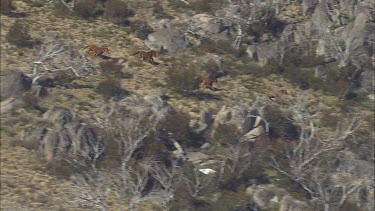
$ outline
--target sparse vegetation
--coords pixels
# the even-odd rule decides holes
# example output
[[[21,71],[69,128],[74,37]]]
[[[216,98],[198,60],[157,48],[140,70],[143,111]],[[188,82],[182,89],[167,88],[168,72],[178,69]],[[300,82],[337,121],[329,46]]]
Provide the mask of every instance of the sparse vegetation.
[[[196,80],[197,74],[194,65],[190,65],[176,62],[176,63],[172,64],[170,68],[167,71],[167,86],[174,91],[180,93],[188,93],[193,91],[200,87],[199,86],[197,79]]]
[[[105,79],[100,81],[96,88],[96,92],[100,93],[102,95],[107,99],[112,98],[110,97],[119,98],[124,94],[124,90],[122,89],[120,80],[112,76],[110,76]]]
[[[182,12],[186,12],[187,9],[192,11],[196,13],[205,13],[212,14],[219,9],[223,8],[227,2],[223,0],[196,0],[192,1],[187,4],[179,0],[168,0],[171,7],[177,10]]]
[[[2,210],[52,210],[77,209],[100,210],[219,210],[278,210],[282,207],[300,207],[304,210],[372,210],[374,189],[373,177],[374,145],[373,95],[360,87],[362,78],[373,76],[358,73],[354,63],[341,68],[338,61],[324,59],[315,55],[317,43],[313,41],[305,45],[304,32],[298,28],[310,22],[308,15],[299,23],[299,17],[300,9],[298,1],[278,1],[280,7],[277,16],[273,0],[254,5],[247,1],[233,0],[234,7],[228,8],[230,0],[159,0],[155,1],[97,0],[54,0],[54,11],[59,16],[48,16],[53,8],[42,0],[9,1],[1,0],[2,19],[6,20],[4,38],[13,45],[4,44],[4,65],[20,70],[34,82],[31,91],[1,99],[1,189]],[[181,49],[174,53],[161,49],[154,64],[132,55],[138,50],[156,47],[159,40],[145,42],[153,27],[178,29],[194,45],[202,42],[200,46]],[[261,65],[249,58],[246,52],[248,45],[262,43],[252,56],[268,60],[267,52],[277,43],[276,53],[269,56],[281,57]],[[83,47],[90,44],[110,47],[110,55],[84,57]],[[261,91],[286,89],[290,95],[271,102]],[[228,23],[234,24],[228,29],[231,39],[214,41],[217,28]],[[198,84],[197,76],[212,78],[220,77],[214,89],[206,89]],[[233,46],[239,22],[243,31],[240,49],[236,50]],[[350,31],[344,20],[335,34]],[[215,12],[215,20],[222,19],[225,23],[204,23]],[[348,40],[342,39],[337,42],[337,47],[346,50]],[[371,65],[365,53],[360,55],[364,62],[363,69]],[[44,162],[48,151],[57,149],[50,161]],[[355,60],[355,50],[350,49],[348,60]],[[258,117],[269,123],[268,134],[263,129],[264,123]],[[59,35],[43,34],[39,33],[50,30],[56,31]],[[80,150],[60,154],[67,147]],[[320,34],[313,29],[308,31],[320,40]],[[162,41],[174,45],[174,36]],[[11,87],[23,86],[17,78]],[[230,108],[222,113],[217,113],[224,105]],[[194,14],[207,13],[198,18],[190,19]],[[292,37],[304,44],[298,45],[291,41]],[[285,25],[290,23],[290,27],[280,35]],[[347,13],[343,2],[341,13]],[[49,93],[42,97],[42,88]],[[263,6],[266,10],[259,13],[258,9]],[[202,37],[201,31],[211,31]],[[271,42],[270,48],[260,49]],[[358,46],[354,38],[351,45]],[[349,95],[339,100],[345,92]],[[158,22],[151,18],[163,19]],[[55,107],[70,108],[60,110]]]
[[[12,0],[1,0],[0,7],[0,13],[4,15],[10,15],[15,8],[12,3]]]
[[[78,16],[79,17],[86,19],[92,19],[97,17],[103,14],[104,12],[103,8],[103,4],[100,1],[96,0],[80,0],[82,1],[78,1],[74,6],[74,14]]]
[[[99,63],[100,69],[101,67],[102,75],[106,76],[111,75],[112,75],[116,77],[121,77],[123,76],[123,72],[121,71],[123,68],[124,67],[120,64],[115,63],[118,61],[114,61],[108,60],[109,61],[104,61]]]
[[[135,14],[134,13],[128,6],[128,3],[124,1],[120,0],[109,0],[106,4],[104,13],[106,18],[110,21],[116,24],[120,25],[124,25],[124,26],[128,25],[129,22],[128,22],[127,18]]]
[[[148,25],[146,21],[140,20],[136,20],[138,21],[133,21],[129,23],[130,31],[130,32],[135,34],[138,38],[143,40],[147,38],[148,35],[154,32],[153,28],[152,28]]]
[[[8,42],[19,47],[31,47],[32,45],[32,39],[29,33],[29,27],[27,23],[27,22],[24,21],[19,19],[14,22],[14,23],[10,28],[7,34],[6,33],[6,38]]]

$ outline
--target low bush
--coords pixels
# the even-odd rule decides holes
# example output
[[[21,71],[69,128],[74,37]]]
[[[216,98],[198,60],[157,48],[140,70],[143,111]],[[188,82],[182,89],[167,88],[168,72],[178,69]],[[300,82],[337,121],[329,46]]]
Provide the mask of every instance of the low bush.
[[[269,134],[271,137],[278,138],[282,138],[288,140],[294,140],[298,138],[299,136],[298,128],[290,122],[291,121],[287,118],[287,114],[284,114],[280,109],[270,106],[268,106],[264,108],[264,117],[268,122],[270,126],[270,130]]]
[[[119,25],[127,25],[128,21],[127,22],[127,18],[134,15],[134,12],[130,9],[129,8],[127,2],[120,0],[109,0],[106,4],[104,14],[107,19],[112,22]]]
[[[224,7],[227,1],[221,0],[201,0],[189,1],[189,4],[186,4],[179,0],[168,0],[170,6],[174,9],[180,12],[186,12],[187,9],[196,13],[207,13],[213,15],[214,15],[214,12]]]
[[[105,79],[100,81],[96,88],[96,92],[97,92],[102,95],[107,99],[111,98],[113,97],[118,99],[119,98],[126,92],[122,89],[120,80],[114,77],[108,77]]]
[[[100,1],[94,0],[81,0],[74,5],[74,15],[86,19],[92,19],[96,18],[104,13],[104,9],[103,5]]]
[[[61,16],[59,17],[70,15],[72,15],[72,11],[68,9],[65,4],[61,2],[63,1],[54,1],[53,10],[53,11],[56,16]]]
[[[29,33],[29,27],[27,23],[26,24],[24,20],[17,19],[14,23],[10,28],[6,36],[7,41],[11,44],[15,45],[18,47],[31,47],[33,43],[31,37]]]
[[[150,34],[154,32],[153,28],[148,25],[146,21],[137,20],[138,21],[129,22],[130,32],[135,34],[138,38],[143,40],[147,38],[149,34]]]
[[[29,94],[25,94],[25,96],[23,98],[23,107],[26,109],[32,109],[39,108],[38,101],[38,97],[34,96],[36,95]]]
[[[197,77],[196,71],[194,66],[185,63],[181,63],[175,62],[177,63],[173,63],[167,71],[167,75],[166,80],[168,88],[169,88],[174,91],[180,93],[189,93],[199,88],[199,83],[197,82],[196,75]]]
[[[153,15],[157,18],[168,18],[172,19],[174,17],[172,16],[167,14],[165,11],[161,1],[159,0],[157,0],[153,6]]]
[[[12,4],[12,0],[1,0],[0,5],[0,13],[4,15],[10,15],[15,8]]]

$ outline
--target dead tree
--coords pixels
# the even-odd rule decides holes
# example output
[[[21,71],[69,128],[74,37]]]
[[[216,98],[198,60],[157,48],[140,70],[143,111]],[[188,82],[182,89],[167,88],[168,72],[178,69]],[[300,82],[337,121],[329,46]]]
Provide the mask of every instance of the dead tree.
[[[160,206],[164,209],[167,210],[169,209],[168,204],[173,200],[175,193],[175,184],[177,184],[180,179],[181,174],[176,160],[173,160],[170,168],[167,168],[164,164],[157,162],[152,166],[151,173],[152,177],[157,181],[159,185],[156,187],[158,187],[157,196],[157,200],[153,201],[156,204]]]
[[[212,181],[214,181],[215,176],[207,175],[203,175],[196,166],[193,170],[194,174],[194,178],[190,178],[190,180],[187,175],[184,175],[183,178],[184,181],[187,189],[188,189],[190,196],[195,197],[197,197],[199,193],[210,185],[211,185]]]
[[[52,0],[52,2],[54,2],[56,4],[60,3],[66,7],[70,12],[74,12],[74,10],[75,4],[79,2],[81,0]]]
[[[112,191],[112,185],[113,179],[111,175],[101,171],[94,170],[83,173],[77,174],[71,176],[71,180],[73,183],[73,187],[75,187],[76,195],[74,199],[67,202],[67,205],[72,208],[94,208],[98,209],[102,211],[106,211],[108,207],[106,201],[109,195]]]
[[[93,73],[94,69],[92,65],[87,61],[83,53],[78,50],[74,49],[73,45],[70,41],[66,40],[62,40],[56,33],[48,33],[43,40],[39,50],[36,53],[35,59],[32,63],[32,68],[33,73],[29,75],[32,79],[32,84],[37,84],[39,79],[47,74],[52,73],[64,71],[71,71],[77,77],[83,76],[88,73]]]
[[[300,128],[299,140],[290,147],[278,154],[279,156],[277,159],[272,153],[270,165],[278,171],[292,180],[298,183],[309,193],[312,198],[322,202],[327,206],[328,197],[322,186],[321,178],[316,176],[312,177],[320,169],[320,164],[324,156],[336,151],[342,146],[342,142],[353,134],[361,125],[361,117],[357,115],[350,120],[344,127],[338,125],[335,132],[324,131],[320,132],[314,125],[314,119],[315,115],[310,115],[306,108],[307,108],[307,103],[300,94],[295,104],[291,105],[289,109],[292,113],[292,117],[291,120]],[[347,193],[347,195],[352,192],[350,187]],[[345,197],[341,200],[345,201]]]

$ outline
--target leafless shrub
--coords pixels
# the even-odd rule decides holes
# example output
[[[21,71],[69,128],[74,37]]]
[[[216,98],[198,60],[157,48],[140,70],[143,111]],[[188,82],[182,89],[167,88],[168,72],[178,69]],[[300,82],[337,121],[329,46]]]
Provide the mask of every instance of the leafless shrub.
[[[194,176],[191,178],[189,178],[189,175],[185,174],[183,177],[186,187],[191,197],[197,197],[200,193],[201,191],[210,186],[216,177],[217,176],[213,174],[207,175],[202,174],[197,167],[194,167],[193,172]]]
[[[77,197],[72,200],[67,202],[68,206],[72,208],[95,208],[104,211],[108,208],[107,200],[112,190],[113,182],[113,178],[110,174],[100,171],[96,170],[92,170],[87,172],[79,174],[75,174],[71,176],[71,180],[76,190]]]
[[[62,71],[72,71],[75,77],[79,77],[86,76],[93,73],[94,68],[86,59],[83,53],[73,48],[73,44],[68,40],[64,40],[55,33],[50,33],[46,35],[41,44],[38,51],[35,52],[35,59],[32,63],[32,69],[33,73],[30,75],[33,84],[37,84],[38,80],[46,74],[51,73]]]
[[[323,168],[321,164],[326,156],[340,149],[344,140],[351,136],[360,127],[362,123],[360,115],[353,117],[344,127],[339,125],[335,132],[323,131],[319,131],[314,122],[315,115],[311,115],[306,108],[306,102],[300,94],[296,102],[289,108],[292,113],[292,121],[299,126],[299,139],[290,147],[281,152],[276,158],[274,153],[271,156],[271,166],[294,181],[300,184],[304,190],[308,192],[312,198],[324,203],[325,210],[330,210],[329,205],[334,193],[332,189],[333,184],[328,181],[328,176],[322,177],[323,175],[328,175],[329,168]],[[349,182],[340,188],[344,191],[339,206],[343,204],[347,196],[351,194],[358,186]]]

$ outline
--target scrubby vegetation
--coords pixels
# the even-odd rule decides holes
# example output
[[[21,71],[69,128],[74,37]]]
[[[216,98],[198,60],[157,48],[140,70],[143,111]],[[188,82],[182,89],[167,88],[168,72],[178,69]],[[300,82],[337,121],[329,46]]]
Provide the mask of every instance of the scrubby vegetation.
[[[1,0],[0,9],[0,13],[6,15],[10,15],[15,8],[13,4],[12,5],[12,0]]]
[[[100,81],[96,88],[96,92],[102,94],[106,99],[113,98],[111,97],[118,98],[125,94],[123,93],[126,92],[122,89],[121,84],[119,79],[112,76],[110,76]]]
[[[100,2],[102,1],[94,0],[80,0],[82,1],[78,1],[74,6],[74,14],[78,16],[79,17],[86,19],[90,19],[95,18],[103,14],[103,4]]]
[[[180,63],[175,63],[171,65],[171,66],[167,71],[167,77],[166,79],[168,88],[169,88],[179,93],[188,93],[193,91],[197,89],[199,86],[198,82],[196,78],[198,76],[196,72],[196,67],[179,62]]]
[[[128,25],[128,20],[126,19],[134,14],[134,13],[128,6],[127,2],[119,0],[109,0],[106,4],[104,14],[107,19],[112,22],[119,25]]]
[[[192,1],[187,4],[179,0],[168,0],[170,4],[171,7],[178,10],[182,12],[186,12],[186,10],[190,10],[196,13],[203,13],[214,14],[214,12],[223,7],[224,7],[227,2],[223,0],[196,0]]]
[[[335,59],[317,56],[315,39],[309,46],[295,44],[281,39],[281,34],[292,37],[293,29],[284,34],[283,30],[286,24],[304,24],[293,20],[281,21],[281,16],[292,19],[302,12],[296,6],[297,14],[290,14],[288,7],[280,6],[278,13],[269,7],[257,14],[243,1],[232,1],[236,6],[228,10],[229,0],[187,0],[188,4],[180,0],[135,1],[111,0],[53,1],[56,17],[45,18],[51,11],[50,5],[38,3],[1,0],[2,20],[15,20],[13,25],[4,24],[7,53],[2,54],[5,66],[19,67],[24,74],[34,82],[31,90],[21,90],[20,94],[1,99],[1,145],[2,163],[6,164],[1,195],[8,200],[9,207],[0,208],[6,210],[52,210],[67,209],[108,210],[192,210],[213,211],[278,210],[287,207],[298,207],[302,210],[367,210],[374,192],[371,173],[374,156],[372,127],[374,123],[372,94],[360,89],[360,70],[351,62],[342,67]],[[152,40],[145,41],[150,33],[161,27],[173,28],[180,32],[176,40],[194,40],[187,47],[172,53],[164,49],[157,53],[154,65],[133,55],[135,51],[152,48]],[[232,46],[239,30],[228,25],[228,40],[219,40],[204,31],[221,31],[220,27],[228,23],[211,23],[204,20],[221,20],[224,13],[230,14],[238,9],[237,17],[226,17],[229,25],[242,24],[242,43],[238,50]],[[112,53],[97,57],[85,56],[81,49],[89,43],[108,47]],[[198,81],[198,76],[218,78],[217,89],[204,89]],[[275,101],[268,100],[262,91],[284,89],[290,94]],[[272,53],[274,45],[264,50],[261,44],[250,60],[247,50],[254,44],[275,43],[279,44]],[[23,18],[15,17],[13,4],[17,6],[17,10],[32,9],[37,15],[28,14]],[[22,79],[10,78],[12,88],[22,87]],[[200,21],[190,26],[192,15],[205,13]],[[63,36],[41,36],[40,31],[56,31]],[[59,150],[51,160],[43,160],[48,150]],[[173,35],[165,39],[166,45],[175,42]],[[41,97],[41,88],[48,90],[48,95]],[[346,43],[342,42],[338,46],[345,51]],[[41,39],[37,45],[32,39]],[[213,19],[205,18],[217,13]],[[65,154],[72,147],[75,151]],[[155,42],[155,50],[160,43]]]
[[[29,26],[26,22],[19,19],[17,20],[16,20],[10,28],[6,36],[7,41],[12,44],[17,46],[18,47],[31,47],[33,43],[32,40],[32,39],[29,33]]]

